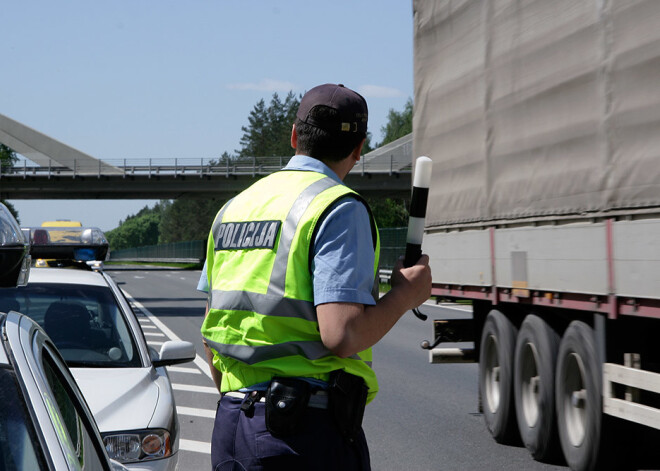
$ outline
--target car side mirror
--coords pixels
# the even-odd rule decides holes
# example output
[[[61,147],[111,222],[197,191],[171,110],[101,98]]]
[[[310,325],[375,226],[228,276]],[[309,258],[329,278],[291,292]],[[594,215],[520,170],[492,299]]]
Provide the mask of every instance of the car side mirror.
[[[152,363],[154,367],[168,366],[178,364],[185,363],[194,360],[196,353],[194,345],[190,342],[176,340],[178,341],[167,341],[162,344],[157,358]]]

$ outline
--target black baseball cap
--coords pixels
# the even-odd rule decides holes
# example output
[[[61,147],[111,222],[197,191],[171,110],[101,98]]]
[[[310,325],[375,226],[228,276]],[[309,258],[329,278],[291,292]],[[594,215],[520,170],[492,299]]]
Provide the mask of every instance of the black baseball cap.
[[[314,87],[302,97],[296,117],[303,122],[312,126],[320,128],[329,132],[344,133],[359,133],[365,136],[367,131],[368,111],[366,100],[359,94],[341,84],[325,84]],[[338,111],[336,119],[315,117],[310,116],[310,111],[317,107],[326,107]]]

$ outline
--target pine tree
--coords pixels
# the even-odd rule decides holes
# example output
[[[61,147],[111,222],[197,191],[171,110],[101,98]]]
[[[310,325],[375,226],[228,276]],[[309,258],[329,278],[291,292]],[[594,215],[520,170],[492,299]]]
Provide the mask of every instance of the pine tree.
[[[259,100],[248,116],[248,125],[242,127],[243,135],[240,141],[241,149],[236,151],[240,158],[255,157],[258,164],[262,157],[289,157],[293,152],[290,145],[291,127],[295,120],[295,115],[300,102],[293,92],[289,92],[283,102],[278,94],[274,93],[267,108],[264,99]]]
[[[268,114],[266,108],[264,100],[260,99],[248,116],[248,126],[243,126],[241,129],[244,133],[240,140],[241,149],[236,151],[239,157],[255,157],[262,156],[268,138],[267,133]]]

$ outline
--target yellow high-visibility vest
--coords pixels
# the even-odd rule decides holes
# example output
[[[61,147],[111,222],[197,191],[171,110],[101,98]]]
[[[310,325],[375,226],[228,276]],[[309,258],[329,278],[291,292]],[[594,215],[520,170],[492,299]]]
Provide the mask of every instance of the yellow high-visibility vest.
[[[363,200],[356,192],[321,173],[310,171],[283,170],[261,179],[225,205],[218,213],[209,236],[207,254],[209,285],[209,312],[202,326],[202,334],[214,354],[214,365],[222,374],[221,392],[233,391],[269,380],[274,376],[305,377],[327,381],[331,371],[341,369],[364,378],[369,390],[368,402],[374,397],[378,389],[376,377],[371,367],[372,353],[370,348],[349,358],[341,358],[332,354],[322,343],[314,303],[310,253],[319,220],[335,201],[348,196]],[[369,209],[375,252],[374,277],[377,281],[380,242],[374,218]]]

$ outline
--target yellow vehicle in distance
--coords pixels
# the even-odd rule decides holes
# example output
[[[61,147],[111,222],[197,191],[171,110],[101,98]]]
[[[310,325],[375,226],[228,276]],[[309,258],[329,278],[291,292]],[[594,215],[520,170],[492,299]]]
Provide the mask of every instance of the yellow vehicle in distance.
[[[78,221],[74,221],[67,219],[59,219],[54,221],[46,221],[41,224],[42,227],[82,227],[82,223]]]
[[[79,242],[79,236],[80,238],[79,230],[66,230],[69,228],[82,228],[83,226],[80,221],[74,221],[67,219],[60,219],[53,221],[46,221],[41,224],[41,227],[58,228],[55,230],[48,230],[49,239],[51,243],[63,243],[70,242],[74,243]]]

